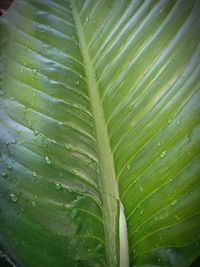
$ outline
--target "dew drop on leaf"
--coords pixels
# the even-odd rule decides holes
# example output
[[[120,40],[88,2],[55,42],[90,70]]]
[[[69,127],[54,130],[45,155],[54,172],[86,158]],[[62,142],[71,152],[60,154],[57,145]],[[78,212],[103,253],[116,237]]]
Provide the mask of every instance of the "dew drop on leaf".
[[[89,17],[87,15],[85,18],[86,23],[87,22],[89,21]]]
[[[50,159],[49,159],[46,155],[45,160],[48,166],[49,165],[52,163]]]
[[[191,48],[194,48],[195,46],[195,42],[196,41],[192,40],[190,46],[191,44]]]
[[[174,206],[172,207],[176,206],[177,202],[177,200],[173,200],[171,203],[171,206]]]
[[[168,120],[168,124],[169,124],[173,121],[172,120],[170,117]]]
[[[66,143],[65,147],[67,150],[71,150],[71,145],[67,144]]]
[[[10,192],[9,197],[12,202],[17,202],[18,199],[16,195],[12,193],[11,194]]]
[[[7,169],[11,171],[13,168],[13,167],[9,165],[8,164]]]
[[[7,177],[7,173],[6,172],[2,172],[1,175],[3,177]]]
[[[178,222],[180,219],[177,214],[175,217]]]
[[[79,213],[77,209],[73,209],[71,213],[72,220],[73,219],[74,219],[78,216],[78,212]]]
[[[36,172],[33,172],[32,174],[35,178],[37,176]]]
[[[37,136],[39,133],[36,129],[34,132],[34,136],[35,134]]]
[[[55,185],[56,190],[60,190],[62,186],[61,184],[57,182]]]
[[[133,105],[130,105],[128,108],[129,112],[133,110]]]
[[[163,158],[166,156],[167,152],[168,151],[163,151],[162,153],[161,151],[160,157]]]
[[[129,164],[127,164],[127,168],[126,166],[127,170],[129,170],[131,169],[131,165]]]
[[[36,207],[34,206],[36,206],[36,202],[34,201],[31,202],[32,206]]]

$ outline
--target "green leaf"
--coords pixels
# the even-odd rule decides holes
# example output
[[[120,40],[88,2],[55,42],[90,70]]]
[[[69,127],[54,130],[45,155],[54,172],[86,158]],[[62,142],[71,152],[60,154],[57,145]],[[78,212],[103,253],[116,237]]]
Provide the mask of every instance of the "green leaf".
[[[200,254],[200,188],[199,184],[200,162],[199,158],[200,146],[200,93],[199,89],[200,85],[200,4],[199,0],[127,1],[123,0],[73,1],[51,0],[15,0],[8,12],[1,18],[0,31],[1,36],[0,49],[0,86],[2,90],[0,104],[0,242],[4,254],[18,265],[23,267],[88,266],[126,267],[130,266],[150,267],[160,266],[188,267]],[[128,247],[126,240],[126,222],[128,234]]]

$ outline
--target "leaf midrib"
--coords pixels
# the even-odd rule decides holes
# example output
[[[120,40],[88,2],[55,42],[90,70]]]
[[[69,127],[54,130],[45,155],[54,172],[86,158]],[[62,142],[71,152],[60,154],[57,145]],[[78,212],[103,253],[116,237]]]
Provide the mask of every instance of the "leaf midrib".
[[[110,267],[114,267],[119,265],[119,206],[118,201],[119,199],[118,186],[116,182],[116,176],[114,164],[113,157],[111,150],[110,142],[101,101],[99,94],[98,86],[95,77],[95,73],[94,69],[89,53],[86,41],[85,42],[84,34],[80,19],[76,9],[74,1],[71,1],[72,12],[76,27],[78,39],[79,39],[80,50],[82,55],[86,77],[86,79],[94,121],[95,127],[97,146],[98,156],[99,160],[100,176],[101,194],[102,198],[105,239],[106,249],[107,265]]]

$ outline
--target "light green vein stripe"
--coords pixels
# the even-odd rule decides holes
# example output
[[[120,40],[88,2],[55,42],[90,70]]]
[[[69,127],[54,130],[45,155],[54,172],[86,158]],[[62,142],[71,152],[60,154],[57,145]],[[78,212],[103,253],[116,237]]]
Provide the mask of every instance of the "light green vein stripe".
[[[75,5],[73,1],[71,1],[73,14],[77,30],[77,34],[79,39],[81,51],[85,68],[88,89],[95,125],[99,159],[101,182],[101,186],[103,206],[103,212],[105,235],[105,239],[107,258],[107,265],[110,267],[114,267],[119,265],[119,233],[118,227],[119,222],[118,217],[119,219],[118,193],[118,189],[116,181],[115,168],[114,169],[113,157],[111,151],[110,143],[107,131],[107,126],[105,122],[104,114],[101,101],[99,95],[97,83],[95,79],[95,74],[94,70],[89,54],[82,27],[79,16],[77,13]]]

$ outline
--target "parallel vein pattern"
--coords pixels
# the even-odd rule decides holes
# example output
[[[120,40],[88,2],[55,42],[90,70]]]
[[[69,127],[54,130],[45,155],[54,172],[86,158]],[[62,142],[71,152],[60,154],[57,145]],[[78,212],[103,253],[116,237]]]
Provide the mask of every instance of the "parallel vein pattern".
[[[119,266],[118,213],[117,201],[123,202],[128,229],[130,266],[139,267],[171,266],[178,267],[187,267],[200,255],[200,237],[199,233],[200,221],[200,90],[200,0],[164,0],[160,1],[154,0],[84,0],[67,1],[59,0],[16,0],[0,25],[2,39],[0,43],[1,59],[4,64],[0,65],[0,84],[3,94],[0,101],[0,242],[22,266],[36,267],[74,266],[79,267]]]
[[[70,6],[59,1],[23,1],[19,0],[14,3],[4,20],[7,25],[6,61],[4,61],[4,70],[2,84],[2,89],[6,96],[1,99],[0,149],[1,147],[0,162],[1,175],[0,182],[0,207],[1,245],[7,248],[9,253],[13,254],[19,264],[23,266],[106,266],[106,258],[103,210],[101,192],[94,120],[90,104],[90,98],[88,94],[86,77],[79,46],[76,27]]]
[[[82,20],[90,49],[90,55],[94,64],[105,115],[108,126],[112,150],[114,157],[116,174],[119,185],[120,196],[124,205],[128,225],[129,243],[131,266],[188,266],[200,253],[199,233],[199,182],[199,136],[200,132],[199,121],[199,89],[200,85],[199,46],[200,35],[198,30],[200,24],[199,17],[200,5],[199,1],[130,1],[114,1],[110,3],[103,1],[95,5],[89,0],[83,6],[77,1]]]

